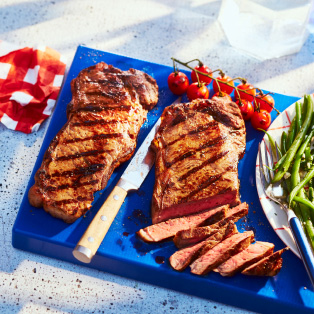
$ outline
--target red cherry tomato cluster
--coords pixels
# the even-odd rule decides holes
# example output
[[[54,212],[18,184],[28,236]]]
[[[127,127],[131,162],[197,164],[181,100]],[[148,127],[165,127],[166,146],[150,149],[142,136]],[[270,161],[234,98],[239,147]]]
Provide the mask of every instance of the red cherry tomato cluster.
[[[200,72],[192,71],[191,74],[191,85],[187,76],[187,75],[182,72],[178,71],[171,73],[168,78],[168,84],[169,88],[174,94],[179,95],[187,94],[187,98],[191,101],[197,99],[208,99],[210,88],[208,85],[213,81],[212,86],[214,93],[213,97],[227,97],[231,102],[232,100],[230,94],[234,91],[234,97],[238,106],[239,106],[242,116],[245,121],[251,121],[253,128],[266,130],[269,126],[271,122],[271,118],[270,113],[274,107],[274,98],[268,94],[256,94],[256,90],[254,86],[244,81],[235,88],[232,78],[221,72],[219,76],[213,79],[212,78],[201,74],[202,73],[212,76],[212,70],[206,65],[200,63],[194,69]]]

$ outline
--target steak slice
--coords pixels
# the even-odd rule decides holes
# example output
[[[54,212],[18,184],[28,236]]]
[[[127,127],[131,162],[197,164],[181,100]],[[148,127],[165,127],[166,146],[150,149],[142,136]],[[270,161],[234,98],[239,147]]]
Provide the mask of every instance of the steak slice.
[[[229,221],[237,222],[241,218],[248,214],[248,206],[246,202],[228,210],[225,218],[218,222],[214,224],[207,226],[195,227],[177,232],[173,240],[175,244],[178,248],[182,248],[199,242],[205,239],[218,230],[223,227],[227,225]]]
[[[199,212],[206,209],[228,204],[235,206],[239,203],[238,160],[243,156],[245,149],[245,126],[238,106],[224,98],[217,98],[213,100],[196,100],[190,103],[173,105],[166,108],[161,117],[161,125],[151,145],[156,153],[156,178],[152,202],[152,222],[157,223],[170,219]]]
[[[256,276],[274,276],[278,274],[282,267],[282,259],[281,255],[287,250],[290,248],[285,248],[283,249],[278,251],[269,256],[266,257],[252,265],[248,267],[242,271],[242,274]]]
[[[219,273],[223,276],[232,276],[239,272],[240,272],[249,266],[257,262],[265,257],[271,255],[273,252],[274,246],[275,245],[271,243],[259,241],[250,245],[246,249],[235,255],[219,266],[218,269]]]
[[[198,243],[180,250],[171,255],[169,259],[170,264],[174,269],[178,271],[182,271],[196,259],[201,255],[204,254],[224,239],[233,234],[237,233],[237,228],[233,222],[229,222],[225,228],[222,228],[202,242]]]
[[[178,232],[182,230],[196,226],[199,226],[208,224],[212,224],[223,219],[226,215],[227,210],[229,206],[222,206],[215,209],[211,209],[198,214],[172,219],[153,225],[147,227],[138,231],[137,234],[140,238],[146,242],[159,242],[173,237]]]
[[[192,274],[205,275],[223,263],[231,257],[236,254],[247,248],[254,239],[254,235],[253,231],[249,231],[242,233],[238,233],[226,239],[215,246],[206,253],[202,255],[197,259],[190,265]]]
[[[155,80],[144,72],[133,69],[124,71],[102,62],[83,70],[79,74],[71,83],[72,100],[67,109],[68,120],[52,141],[46,152],[41,166],[35,176],[35,183],[29,191],[29,198],[30,204],[36,207],[42,207],[53,216],[62,219],[66,222],[71,223],[84,214],[91,206],[95,192],[104,188],[115,168],[131,157],[135,149],[138,133],[146,117],[148,110],[155,106],[158,100],[158,87]]]

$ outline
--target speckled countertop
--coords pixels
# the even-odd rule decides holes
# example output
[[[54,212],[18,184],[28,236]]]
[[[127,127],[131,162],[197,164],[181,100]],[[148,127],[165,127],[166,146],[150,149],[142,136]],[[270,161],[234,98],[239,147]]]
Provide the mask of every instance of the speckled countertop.
[[[299,54],[262,62],[246,56],[231,48],[216,21],[221,1],[189,0],[145,0],[112,1],[90,0],[0,0],[0,39],[22,46],[44,44],[57,50],[67,57],[69,66],[77,46],[81,44],[94,48],[163,64],[171,65],[171,56],[187,60],[197,57],[205,61],[213,68],[223,68],[232,77],[240,75],[259,87],[285,94],[300,96],[314,91],[314,38],[311,34]],[[11,230],[49,121],[46,121],[38,132],[28,135],[11,131],[0,125],[0,232],[0,313],[173,313],[249,313],[242,310],[105,273],[13,249],[11,243]]]

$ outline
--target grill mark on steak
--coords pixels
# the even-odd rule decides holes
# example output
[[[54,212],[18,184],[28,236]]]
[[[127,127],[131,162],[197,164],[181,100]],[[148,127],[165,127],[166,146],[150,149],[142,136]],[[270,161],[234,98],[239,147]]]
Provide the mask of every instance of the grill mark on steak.
[[[78,180],[74,181],[73,185],[69,184],[60,185],[55,187],[51,186],[47,186],[46,189],[46,190],[52,192],[67,189],[71,188],[75,188],[90,185],[97,184],[99,180],[92,180],[85,182],[79,182],[80,177]]]
[[[122,96],[123,97],[127,97],[126,96],[125,92],[120,92],[116,90],[115,91],[110,93],[111,92],[101,92],[98,90],[94,91],[88,91],[87,90],[86,95],[92,96],[94,95],[98,97],[101,96],[108,97],[108,96],[112,99],[116,99],[120,100]],[[112,87],[112,84],[111,85]]]
[[[183,203],[187,201],[190,198],[196,194],[201,190],[207,187],[212,184],[216,181],[220,179],[221,178],[223,174],[218,174],[220,175],[214,175],[210,177],[204,182],[200,185],[196,187],[196,189],[192,191],[185,197],[180,200],[179,203]]]
[[[194,155],[197,152],[209,147],[216,145],[222,144],[223,142],[226,138],[226,136],[219,136],[213,140],[210,140],[198,147],[197,149],[189,151],[188,152],[177,157],[172,160],[171,162],[167,161],[166,160],[165,165],[168,169],[169,168],[176,163]]]
[[[95,156],[103,153],[110,152],[110,150],[91,150],[93,151],[88,151],[80,153],[78,153],[71,155],[65,156],[61,156],[54,159],[57,161],[62,161],[74,159],[79,158],[86,156]]]
[[[94,164],[87,166],[88,167],[77,168],[70,171],[56,172],[50,175],[44,174],[43,174],[46,179],[48,179],[56,177],[71,177],[75,175],[80,175],[85,176],[93,174],[96,172],[101,170],[104,169],[105,165],[103,164]]]
[[[117,81],[110,81],[106,79],[102,79],[98,80],[90,80],[89,83],[94,83],[99,84],[105,86],[109,86],[119,87],[123,86]]]
[[[198,102],[194,102],[194,109],[200,112],[212,115],[214,119],[227,125],[234,127],[237,129],[239,128],[237,126],[243,124],[238,122],[243,120],[241,113],[237,108],[237,106],[234,102],[221,98],[213,100],[203,100]]]
[[[166,145],[165,144],[165,148],[170,146],[174,144],[178,141],[190,135],[200,133],[209,129],[209,128],[214,129],[218,129],[218,123],[215,121],[210,121],[210,122],[204,125],[202,125],[193,130],[192,129],[189,133],[179,136],[178,138],[171,142]]]
[[[76,112],[97,112],[110,111],[114,110],[119,109],[119,111],[130,111],[133,107],[129,105],[122,105],[122,104],[118,107],[103,106],[99,106],[99,104],[88,104],[85,106],[77,109]]]
[[[226,171],[217,175],[210,176],[208,179],[198,186],[186,196],[180,199],[179,203],[184,203],[188,201],[189,199],[195,195],[200,191],[212,185],[217,181],[226,173],[234,167],[232,166],[230,166],[230,167],[226,169]],[[231,188],[229,187],[225,189],[220,191],[218,194],[224,194],[228,192]]]
[[[110,133],[108,134],[97,134],[89,137],[81,138],[76,138],[67,140],[63,142],[63,143],[67,144],[72,143],[83,141],[92,140],[96,141],[105,139],[114,138],[122,138],[123,136],[123,134],[119,133],[114,133],[110,134]]]
[[[190,114],[192,113],[187,114],[183,113],[179,113],[179,114],[175,116],[175,118],[171,120],[171,122],[169,126],[168,125],[160,126],[159,129],[161,132],[165,130],[163,129],[170,127],[174,127],[174,126],[179,124],[183,122],[189,118],[193,117],[195,115],[194,113]]]
[[[75,199],[67,199],[56,201],[54,201],[55,206],[56,205],[60,205],[58,206],[62,205],[75,203],[80,202],[85,202],[92,201],[93,199],[93,197],[85,197],[79,196]]]
[[[80,127],[84,126],[88,126],[103,125],[118,123],[123,122],[125,121],[119,121],[114,119],[109,121],[102,119],[98,119],[100,120],[84,120],[86,121],[72,123],[72,126]]]
[[[226,155],[230,151],[225,151],[216,155],[202,163],[200,166],[195,167],[180,177],[179,176],[178,181],[181,181],[187,178],[194,173],[198,171],[207,165],[211,163],[213,163]]]

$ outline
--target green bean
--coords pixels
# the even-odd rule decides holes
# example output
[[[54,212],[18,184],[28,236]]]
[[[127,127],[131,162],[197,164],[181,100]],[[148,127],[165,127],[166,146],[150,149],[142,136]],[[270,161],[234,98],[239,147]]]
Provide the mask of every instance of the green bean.
[[[296,132],[296,118],[294,118],[291,123],[289,131],[288,130],[287,146],[288,150],[290,148],[295,138]]]
[[[275,174],[273,179],[272,182],[273,183],[277,182],[282,178],[289,168],[292,161],[296,153],[303,141],[311,122],[312,118],[313,106],[313,102],[311,96],[307,95],[304,100],[306,107],[307,105],[306,116],[304,122],[293,143],[285,155],[281,158],[277,164],[276,163],[275,169],[279,169],[278,170]]]
[[[314,129],[313,129],[310,134],[306,137],[305,142],[301,145],[296,154],[294,163],[293,164],[291,172],[291,188],[294,189],[299,182],[300,181],[299,172],[302,156],[307,147],[311,140],[314,134]]]
[[[301,191],[301,195],[294,198],[294,200],[298,202],[300,206],[300,210],[302,214],[303,222],[307,234],[310,241],[312,248],[314,248],[314,227],[311,218],[311,214],[314,213],[314,204],[304,198],[304,193],[302,189]]]
[[[306,206],[312,211],[314,212],[314,204],[310,201],[303,197],[297,196],[295,196],[294,198],[294,202],[295,201],[302,204]]]
[[[262,129],[257,129],[264,132],[268,137],[270,144],[273,155],[275,157],[277,156],[276,151],[276,146],[275,141],[271,135],[266,131]],[[282,157],[282,153],[281,150],[277,144],[278,154],[280,159]]]
[[[296,124],[295,128],[296,134],[298,133],[301,128],[302,124],[301,111],[301,104],[298,102],[296,102]]]
[[[313,187],[309,187],[308,193],[309,199],[312,203],[314,199],[314,191]]]
[[[289,196],[289,205],[295,197],[300,191],[314,176],[314,166],[306,175],[302,181],[301,181],[294,187]]]
[[[285,131],[282,133],[281,140],[281,150],[283,156],[286,153],[287,149],[287,134]]]
[[[301,108],[301,125],[302,125],[305,119],[306,113],[306,106],[304,102],[300,104]]]
[[[306,147],[304,152],[305,154],[305,158],[306,162],[310,162],[312,161],[312,157],[310,149],[310,147]]]

